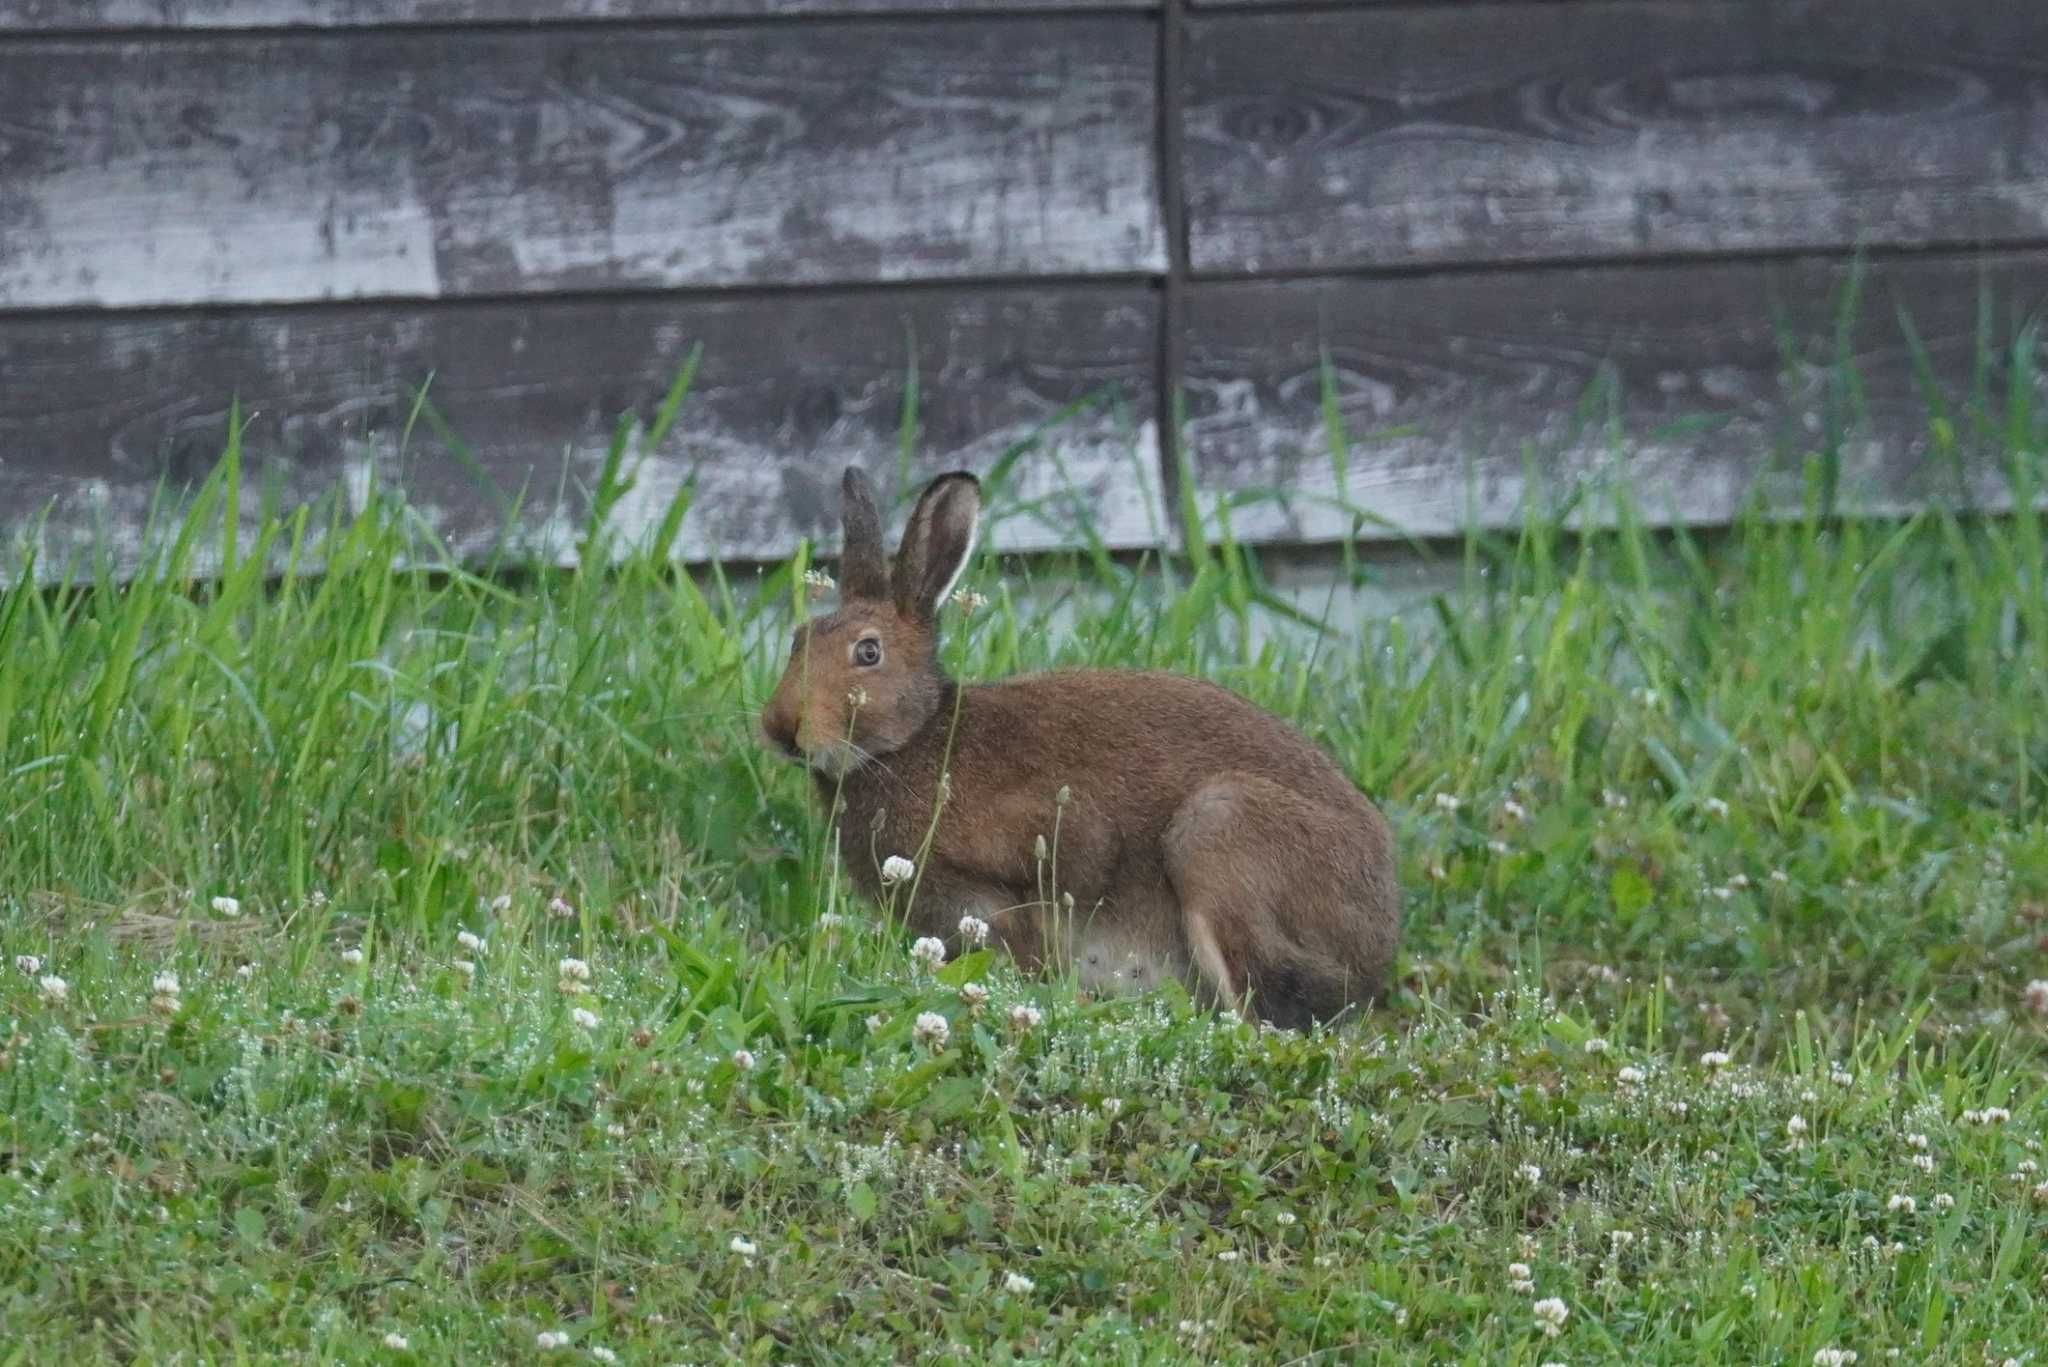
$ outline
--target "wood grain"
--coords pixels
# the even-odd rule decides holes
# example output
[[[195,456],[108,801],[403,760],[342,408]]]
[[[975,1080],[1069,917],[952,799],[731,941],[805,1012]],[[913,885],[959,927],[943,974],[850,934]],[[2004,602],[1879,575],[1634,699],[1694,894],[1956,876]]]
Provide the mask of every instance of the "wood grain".
[[[674,18],[904,12],[963,13],[1156,8],[1156,0],[0,0],[0,32],[208,29],[295,27],[339,28],[484,23],[593,22]]]
[[[244,438],[245,470],[286,505],[375,481],[400,488],[459,556],[480,557],[498,544],[508,499],[526,504],[513,543],[518,556],[566,562],[619,414],[650,420],[693,344],[704,348],[697,382],[667,443],[648,459],[613,524],[628,539],[659,522],[678,486],[695,473],[699,498],[684,527],[680,550],[688,559],[781,557],[804,535],[836,545],[839,470],[855,459],[892,484],[906,378],[915,359],[920,389],[919,468],[987,468],[1011,448],[1032,442],[990,537],[998,547],[1037,548],[1071,543],[1086,520],[1113,546],[1150,544],[1165,520],[1158,503],[1151,350],[1158,328],[1155,297],[1141,287],[826,293],[784,299],[319,307],[209,315],[73,316],[0,320],[0,545],[54,504],[43,563],[49,571],[104,532],[118,560],[133,560],[150,494],[161,479],[175,492],[209,472],[222,452],[230,399],[254,417]],[[430,421],[401,443],[416,387],[431,378],[427,397],[484,473],[480,477]],[[1099,402],[1062,420],[1062,410],[1093,397]]]
[[[1672,526],[1725,522],[1753,488],[1774,506],[1798,506],[1806,454],[1839,450],[1843,507],[1891,513],[1940,497],[1999,507],[2005,484],[1995,464],[1973,457],[1958,470],[1934,440],[1903,315],[1918,335],[1967,455],[1969,397],[1978,372],[1980,306],[1985,335],[2004,345],[2048,302],[2048,252],[1984,259],[1918,257],[1872,262],[1859,282],[1841,261],[1818,260],[1459,273],[1428,278],[1204,283],[1190,288],[1186,437],[1203,507],[1268,491],[1230,512],[1236,532],[1255,541],[1325,541],[1346,536],[1360,516],[1362,538],[1458,533],[1470,518],[1490,527],[1518,525],[1526,498],[1553,499],[1575,481],[1626,478],[1646,519]],[[1347,477],[1340,486],[1325,420],[1322,350],[1348,442]],[[1843,381],[1852,372],[1862,383],[1859,399]],[[1843,350],[1831,340],[1846,318]]]
[[[2048,7],[1997,0],[1817,0],[1801,4],[1629,2],[1464,4],[1201,17],[1190,30],[1185,125],[1191,263],[1197,272],[1229,274],[1460,262],[1555,260],[1886,245],[2028,243],[2048,240]]]
[[[439,297],[555,291],[1146,272],[1164,261],[1154,184],[1153,31],[1138,16],[910,27],[888,23],[636,32],[428,32],[122,42],[0,42],[0,308],[286,302],[339,297]]]

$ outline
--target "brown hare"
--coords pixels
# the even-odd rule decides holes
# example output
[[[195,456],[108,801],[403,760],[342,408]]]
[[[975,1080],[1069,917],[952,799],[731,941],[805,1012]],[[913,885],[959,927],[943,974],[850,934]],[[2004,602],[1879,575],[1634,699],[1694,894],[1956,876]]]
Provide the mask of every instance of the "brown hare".
[[[960,471],[935,478],[918,499],[891,567],[871,483],[857,468],[845,473],[839,610],[798,627],[789,663],[761,718],[768,743],[811,768],[820,798],[836,808],[841,853],[858,885],[878,897],[892,855],[916,861],[910,925],[961,952],[964,916],[978,918],[1027,971],[1051,963],[1071,967],[1092,991],[1141,990],[1161,978],[1176,977],[1202,997],[1279,1026],[1298,1029],[1374,1001],[1385,988],[1399,933],[1399,896],[1388,824],[1333,761],[1287,724],[1215,684],[1161,672],[1077,669],[962,687],[940,669],[935,619],[973,552],[981,505],[979,481]]]

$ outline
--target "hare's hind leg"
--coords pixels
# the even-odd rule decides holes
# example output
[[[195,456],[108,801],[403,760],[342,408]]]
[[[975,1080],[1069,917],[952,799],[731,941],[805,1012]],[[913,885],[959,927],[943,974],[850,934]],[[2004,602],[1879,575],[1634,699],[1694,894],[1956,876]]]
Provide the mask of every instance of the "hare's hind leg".
[[[1257,775],[1231,771],[1211,779],[1182,802],[1165,835],[1167,872],[1177,894],[1191,955],[1205,983],[1219,1000],[1284,1028],[1304,1028],[1316,1021],[1330,1021],[1371,997],[1376,989],[1362,960],[1367,953],[1353,871],[1361,860],[1357,833],[1344,816]]]

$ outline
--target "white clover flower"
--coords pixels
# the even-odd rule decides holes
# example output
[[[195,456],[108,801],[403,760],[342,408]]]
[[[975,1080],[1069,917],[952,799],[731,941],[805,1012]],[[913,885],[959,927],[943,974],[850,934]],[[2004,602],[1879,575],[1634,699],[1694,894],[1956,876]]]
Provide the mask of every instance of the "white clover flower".
[[[1631,1065],[1622,1067],[1616,1074],[1617,1081],[1626,1086],[1632,1086],[1639,1085],[1646,1080],[1646,1075],[1643,1070]]]
[[[462,959],[452,960],[452,966],[466,978],[473,978],[477,970],[477,966],[473,961]]]
[[[1939,1193],[1932,1198],[1932,1206],[1939,1211],[1947,1211],[1953,1209],[1956,1199],[1949,1193]]]
[[[1233,1263],[1239,1260],[1241,1255],[1239,1251],[1234,1249],[1226,1249],[1220,1251],[1215,1255],[1217,1260],[1224,1263]]]
[[[1437,808],[1446,812],[1454,813],[1461,809],[1463,805],[1462,799],[1453,794],[1445,792],[1440,792],[1434,795],[1434,802]]]
[[[542,1351],[550,1351],[566,1347],[570,1341],[569,1337],[566,1333],[558,1331],[541,1331],[536,1336],[536,1347]]]
[[[1916,1150],[1927,1150],[1930,1146],[1930,1141],[1924,1133],[1913,1132],[1904,1136],[1904,1143],[1909,1147]]]
[[[1100,1104],[1100,1108],[1105,1117],[1114,1118],[1120,1114],[1123,1104],[1120,1097],[1110,1096],[1103,1099]]]
[[[944,1016],[935,1012],[924,1012],[916,1018],[913,1029],[913,1036],[916,1041],[941,1049],[945,1047],[950,1037],[950,1024]]]
[[[734,1235],[729,1242],[729,1250],[740,1257],[749,1258],[755,1256],[758,1251],[757,1245],[753,1242],[740,1235]]]
[[[891,886],[908,880],[914,877],[916,870],[914,862],[902,855],[891,855],[886,858],[882,865],[880,875],[883,886]]]
[[[878,1033],[889,1024],[889,1017],[882,1013],[874,1013],[865,1018],[865,1024],[871,1033]]]
[[[1802,1136],[1809,1130],[1808,1122],[1801,1116],[1796,1114],[1788,1118],[1785,1125],[1785,1131],[1788,1136],[1795,1138]]]
[[[1521,1262],[1513,1262],[1508,1265],[1507,1271],[1509,1275],[1511,1289],[1519,1294],[1533,1295],[1536,1287],[1533,1277],[1533,1272],[1529,1264]]]
[[[1782,869],[1774,869],[1769,876],[1770,880],[1774,883],[1782,885],[1789,883],[1789,875]]]
[[[1907,1215],[1914,1215],[1917,1211],[1917,1203],[1914,1197],[1904,1194],[1894,1194],[1887,1200],[1887,1211],[1895,1213],[1903,1213]]]
[[[840,913],[832,912],[825,912],[818,915],[816,923],[819,929],[829,932],[850,924],[851,918]]]
[[[1967,1110],[1962,1113],[1961,1120],[1965,1125],[1982,1126],[2002,1124],[2010,1119],[2010,1112],[2000,1107],[1992,1107],[1979,1110]]]
[[[1726,1052],[1717,1050],[1703,1053],[1700,1058],[1700,1065],[1711,1070],[1717,1070],[1728,1066],[1732,1061],[1731,1055]]]
[[[43,965],[43,960],[38,956],[31,954],[22,954],[15,957],[13,961],[14,968],[21,974],[31,977],[37,976],[41,972]]]
[[[1284,1227],[1290,1227],[1298,1222],[1298,1218],[1293,1212],[1284,1210],[1277,1213],[1275,1217],[1276,1223]]]
[[[1859,1354],[1854,1350],[1835,1348],[1823,1348],[1815,1352],[1812,1359],[1813,1367],[1849,1367],[1858,1361]]]
[[[1542,1175],[1542,1169],[1536,1165],[1526,1163],[1517,1168],[1517,1175],[1524,1181],[1532,1185],[1540,1182]]]
[[[984,919],[971,915],[964,915],[958,923],[957,929],[964,943],[974,946],[981,946],[987,943],[990,933],[990,926]]]
[[[364,951],[358,947],[350,947],[342,952],[341,959],[344,964],[352,967],[361,965],[365,960]]]
[[[1032,1005],[1019,1003],[1011,1008],[1008,1019],[1012,1028],[1020,1032],[1026,1032],[1042,1024],[1043,1014],[1040,1009]]]
[[[595,1030],[600,1023],[599,1016],[585,1008],[579,1007],[572,1011],[572,1020],[580,1027],[586,1030]]]
[[[627,1138],[628,1128],[621,1122],[609,1122],[606,1127],[606,1133],[608,1137],[616,1140]]]
[[[1592,1037],[1585,1042],[1584,1047],[1586,1053],[1596,1055],[1606,1052],[1609,1047],[1608,1041],[1601,1037]]]
[[[388,1332],[383,1337],[383,1346],[392,1351],[406,1351],[409,1347],[409,1342],[406,1337],[396,1332]]]
[[[1516,1280],[1529,1280],[1533,1274],[1530,1265],[1522,1262],[1513,1262],[1508,1265],[1507,1271],[1510,1277]]]
[[[1717,797],[1710,797],[1703,799],[1702,807],[1710,815],[1718,819],[1726,819],[1730,813],[1730,808],[1727,802]]]
[[[2035,979],[2028,983],[2023,992],[2023,999],[2028,1009],[2037,1014],[2048,1014],[2048,979]]]
[[[921,937],[914,942],[910,952],[912,959],[921,967],[929,971],[935,971],[946,962],[946,950],[943,941],[935,937]]]
[[[1502,810],[1504,814],[1517,823],[1526,823],[1529,816],[1528,811],[1524,805],[1513,798],[1507,798],[1502,805]]]
[[[986,1006],[990,998],[989,989],[980,982],[971,982],[962,985],[958,991],[958,998],[965,1005],[977,1010]]]
[[[500,894],[490,899],[487,905],[489,911],[495,914],[502,914],[509,911],[512,905],[512,899],[509,894]]]
[[[609,1365],[618,1363],[618,1353],[606,1347],[593,1345],[586,1350],[594,1360],[600,1363]]]
[[[950,596],[950,600],[964,612],[970,614],[982,607],[986,606],[989,601],[985,595],[963,587],[954,591]]]
[[[559,976],[564,980],[571,980],[579,982],[589,982],[592,977],[592,970],[587,962],[579,958],[568,957],[560,960],[558,966]]]
[[[459,947],[472,954],[480,954],[484,952],[487,946],[485,940],[471,931],[465,930],[458,933],[456,939]]]
[[[1602,788],[1602,798],[1604,805],[1617,810],[1625,810],[1629,804],[1629,800],[1626,795],[1615,790]]]
[[[1531,1309],[1539,1327],[1546,1336],[1554,1337],[1561,1333],[1570,1311],[1564,1300],[1554,1297],[1536,1301]]]
[[[248,963],[243,963],[236,968],[235,973],[237,978],[246,980],[253,978],[255,971],[255,965]]]
[[[1932,1173],[1937,1165],[1935,1157],[1929,1153],[1921,1153],[1911,1156],[1911,1164],[1924,1173]]]
[[[39,994],[44,1002],[53,1005],[61,1005],[69,998],[69,984],[60,976],[52,974],[41,977],[38,984]]]
[[[1006,1292],[1018,1295],[1028,1294],[1034,1290],[1036,1285],[1034,1280],[1018,1272],[1010,1271],[1005,1276],[1003,1285]]]
[[[755,1055],[745,1048],[740,1048],[733,1051],[731,1061],[734,1067],[741,1072],[751,1072],[756,1067],[757,1061]]]
[[[803,582],[807,591],[807,596],[814,599],[819,598],[836,588],[836,582],[830,574],[825,571],[817,569],[808,569],[803,576]]]
[[[572,919],[577,915],[575,907],[563,898],[555,896],[547,903],[546,910],[549,915],[557,919]]]
[[[239,900],[231,896],[216,896],[211,899],[210,906],[215,913],[225,918],[235,918],[241,915],[242,908]]]
[[[152,984],[153,991],[161,995],[177,996],[181,991],[180,981],[175,972],[163,971],[154,976]]]

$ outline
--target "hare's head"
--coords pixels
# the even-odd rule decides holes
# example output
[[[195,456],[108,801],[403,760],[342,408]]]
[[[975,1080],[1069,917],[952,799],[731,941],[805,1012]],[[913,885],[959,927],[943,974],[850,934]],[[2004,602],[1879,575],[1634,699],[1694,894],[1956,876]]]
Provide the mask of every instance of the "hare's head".
[[[929,722],[941,703],[945,681],[937,660],[936,614],[972,555],[980,511],[980,483],[965,471],[940,475],[925,488],[910,517],[892,566],[885,555],[880,515],[870,482],[858,468],[848,468],[843,483],[844,546],[839,569],[840,604],[836,612],[798,626],[786,670],[762,714],[762,729],[771,746],[827,775],[839,778],[868,759],[900,749]]]

